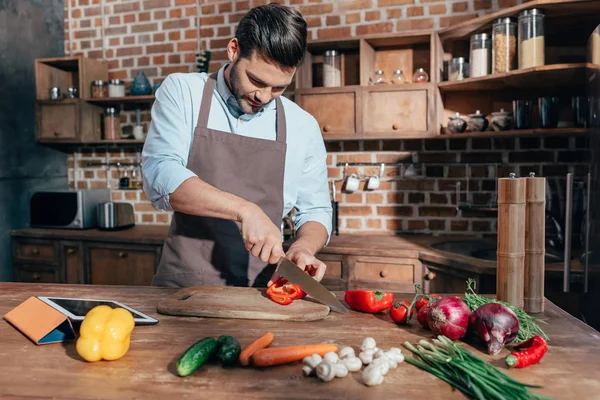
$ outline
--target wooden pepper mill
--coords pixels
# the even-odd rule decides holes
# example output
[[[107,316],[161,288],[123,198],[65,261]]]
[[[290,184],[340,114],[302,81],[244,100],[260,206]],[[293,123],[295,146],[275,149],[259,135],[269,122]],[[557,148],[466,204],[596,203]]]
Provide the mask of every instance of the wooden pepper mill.
[[[525,250],[525,263],[524,308],[527,313],[539,313],[544,311],[544,284],[545,262],[545,218],[546,178],[536,178],[534,173],[530,173],[530,177],[526,178],[526,205]]]
[[[498,178],[498,228],[496,298],[520,308],[524,307],[524,284],[525,244],[526,198],[526,182],[524,178],[515,178],[515,174],[511,173],[509,178]]]

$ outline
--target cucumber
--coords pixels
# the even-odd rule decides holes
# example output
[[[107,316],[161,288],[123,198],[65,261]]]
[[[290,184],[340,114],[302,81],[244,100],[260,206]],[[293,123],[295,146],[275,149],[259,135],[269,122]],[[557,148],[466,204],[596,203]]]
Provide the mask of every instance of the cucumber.
[[[216,353],[220,344],[214,337],[205,337],[192,345],[181,355],[177,362],[177,371],[179,376],[183,377],[191,374]]]
[[[234,365],[238,361],[241,350],[241,345],[236,339],[231,336],[225,335],[221,335],[217,340],[220,346],[217,352],[217,358],[223,366],[229,366]]]

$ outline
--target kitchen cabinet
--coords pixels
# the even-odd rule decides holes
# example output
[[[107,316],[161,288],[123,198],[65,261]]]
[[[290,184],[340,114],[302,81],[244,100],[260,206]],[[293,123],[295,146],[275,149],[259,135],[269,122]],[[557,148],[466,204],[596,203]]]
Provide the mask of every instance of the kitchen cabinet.
[[[87,254],[88,260],[88,280],[90,284],[117,285],[150,286],[155,273],[159,258],[158,249],[151,247],[126,246],[122,245],[103,245],[93,244],[88,246]]]

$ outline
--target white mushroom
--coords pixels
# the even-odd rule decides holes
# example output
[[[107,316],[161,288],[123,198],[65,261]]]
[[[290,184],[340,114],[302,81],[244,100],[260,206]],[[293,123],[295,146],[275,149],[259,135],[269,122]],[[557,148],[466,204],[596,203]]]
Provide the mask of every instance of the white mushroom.
[[[382,383],[384,378],[380,368],[374,365],[368,365],[363,371],[362,376],[362,380],[365,385],[369,386],[373,386],[378,385]]]
[[[348,356],[341,360],[349,371],[351,372],[355,372],[360,370],[363,364],[363,362],[358,357],[354,356]]]
[[[388,356],[385,352],[381,351],[375,354],[373,362],[374,362],[379,359],[383,359],[389,364],[389,368],[393,369],[397,367],[397,362],[393,359]]]
[[[375,349],[376,347],[376,343],[375,339],[371,338],[372,337],[368,337],[364,339],[362,344],[361,346],[361,350],[370,349]]]
[[[338,353],[339,358],[342,359],[352,356],[353,357],[355,357],[355,352],[353,348],[351,347],[343,347]]]
[[[318,354],[314,354],[311,356],[305,357],[303,360],[304,365],[303,370],[304,375],[307,376],[313,375],[314,372],[317,367],[322,361],[322,357]]]
[[[391,360],[396,363],[396,364],[401,363],[404,361],[404,356],[399,352],[393,351],[393,349],[392,349],[389,351],[385,352],[385,355]]]
[[[324,355],[324,360],[330,361],[331,362],[335,364],[338,360],[339,359],[338,355],[334,352],[329,352]]]
[[[328,382],[334,379],[336,375],[336,364],[326,360],[325,360],[319,364],[316,369],[316,373],[319,378],[325,382]]]
[[[349,371],[348,369],[343,362],[339,361],[335,364],[336,371],[335,369],[335,376],[339,378],[341,378],[347,376]]]
[[[370,364],[373,360],[373,358],[375,353],[373,349],[364,349],[358,356],[362,362],[366,365]]]
[[[389,371],[390,367],[389,359],[385,356],[381,356],[383,357],[375,358],[369,366],[370,367],[377,368],[381,371],[382,375],[386,375]]]

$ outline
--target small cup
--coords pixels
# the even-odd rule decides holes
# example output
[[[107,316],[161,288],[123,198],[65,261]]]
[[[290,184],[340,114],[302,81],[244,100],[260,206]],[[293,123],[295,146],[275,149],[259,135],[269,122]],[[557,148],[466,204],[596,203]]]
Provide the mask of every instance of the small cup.
[[[352,174],[347,177],[346,184],[346,191],[351,192],[352,192],[356,191],[359,187],[360,180],[356,174]]]
[[[53,88],[49,89],[49,95],[51,100],[57,100],[61,99],[61,95],[60,90],[58,87],[51,87]]]
[[[370,190],[377,190],[380,184],[380,177],[376,175],[373,175],[369,177],[367,184],[367,189]]]

